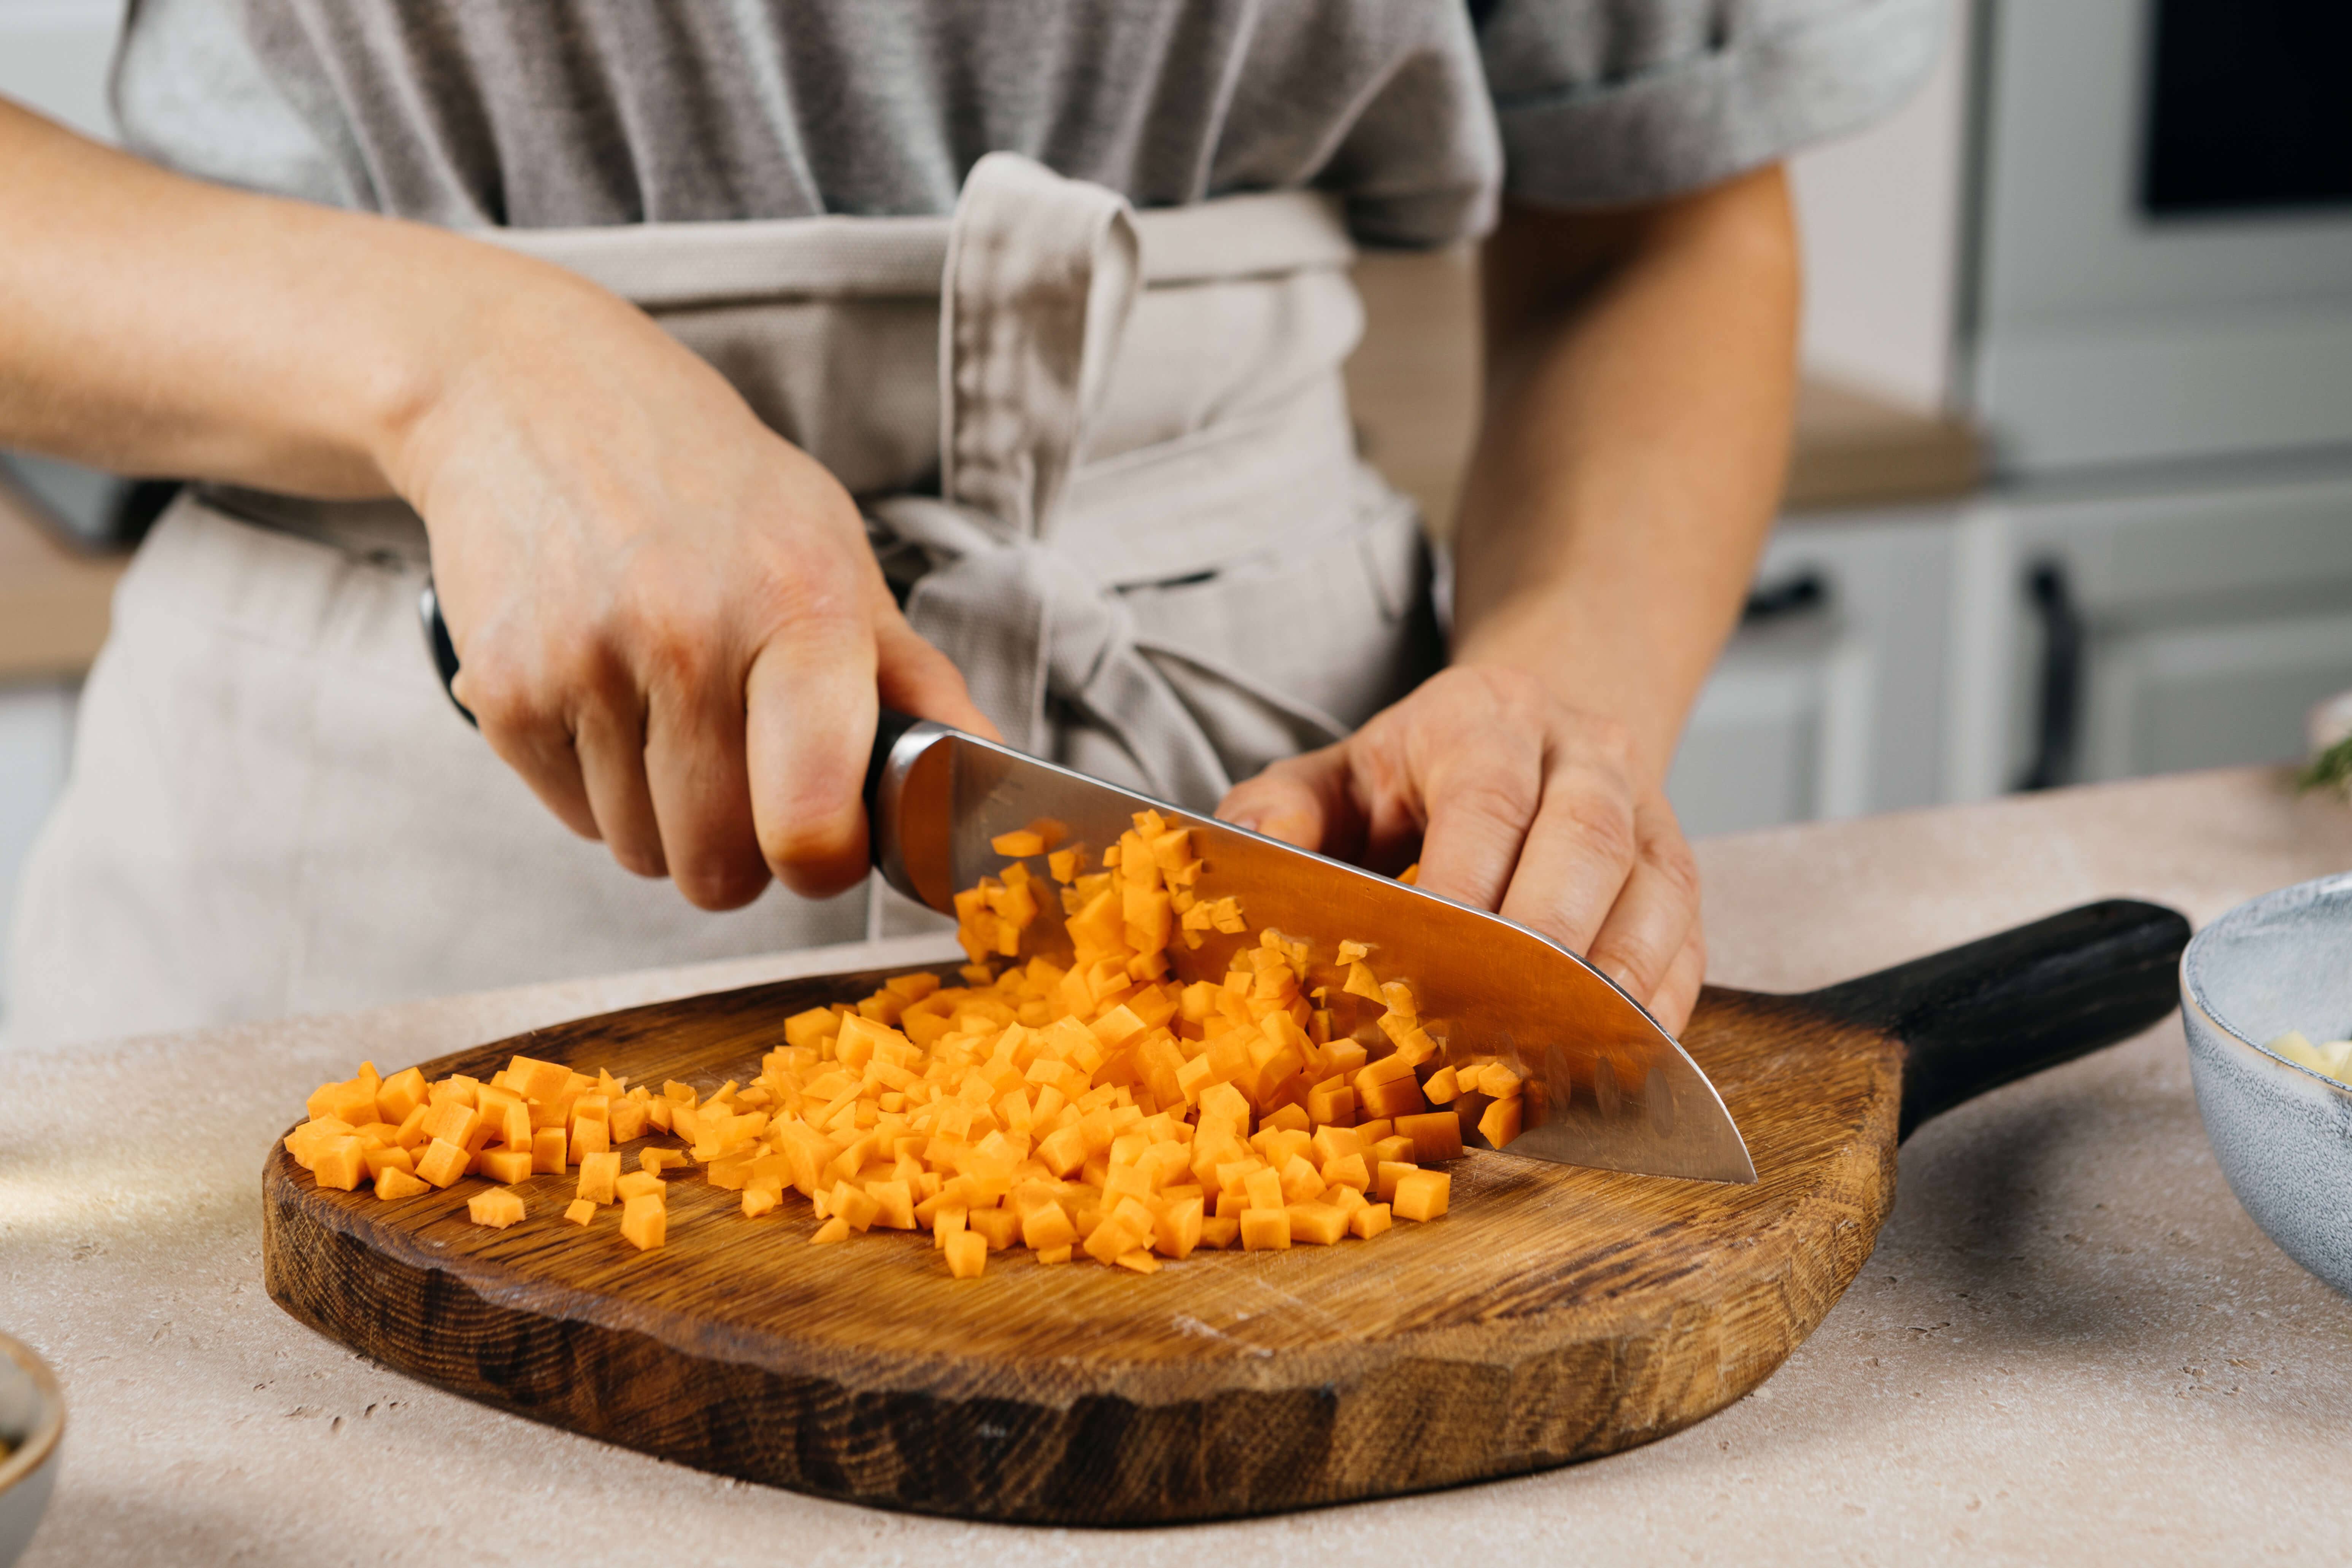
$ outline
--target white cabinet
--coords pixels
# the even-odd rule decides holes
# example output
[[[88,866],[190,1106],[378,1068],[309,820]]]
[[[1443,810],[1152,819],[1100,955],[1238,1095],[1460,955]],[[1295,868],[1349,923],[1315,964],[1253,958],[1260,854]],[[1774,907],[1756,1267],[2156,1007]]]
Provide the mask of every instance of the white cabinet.
[[[1948,507],[1799,520],[1785,525],[1766,552],[1745,619],[1696,706],[1666,784],[1686,832],[1699,835],[1929,804],[1940,797],[1951,555],[1958,514]]]
[[[2306,710],[2325,697],[2352,688],[2352,467],[2294,465],[2087,491],[2027,487],[1975,509],[1959,545],[1961,616],[1954,657],[1976,689],[1956,704],[1951,795],[1981,795],[2009,785],[2045,759],[2058,782],[2084,782],[2300,756]],[[2023,587],[2038,573],[2059,588],[2038,602]]]

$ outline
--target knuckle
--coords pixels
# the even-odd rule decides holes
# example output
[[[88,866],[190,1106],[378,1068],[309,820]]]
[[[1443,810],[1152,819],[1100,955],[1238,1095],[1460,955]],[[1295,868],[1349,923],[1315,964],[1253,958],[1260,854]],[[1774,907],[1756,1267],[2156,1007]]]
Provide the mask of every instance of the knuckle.
[[[677,868],[672,879],[688,900],[701,910],[716,912],[740,908],[756,899],[770,879],[764,865],[756,868],[730,858],[711,858]]]

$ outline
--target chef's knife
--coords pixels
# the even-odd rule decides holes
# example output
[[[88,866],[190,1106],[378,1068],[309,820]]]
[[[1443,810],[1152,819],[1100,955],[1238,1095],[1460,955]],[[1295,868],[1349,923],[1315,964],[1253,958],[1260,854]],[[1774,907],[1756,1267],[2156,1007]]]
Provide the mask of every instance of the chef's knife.
[[[1269,925],[1327,953],[1342,939],[1366,942],[1378,974],[1412,984],[1423,1020],[1443,1020],[1445,1059],[1500,1059],[1523,1078],[1523,1129],[1507,1152],[1561,1163],[1685,1178],[1751,1184],[1757,1177],[1741,1136],[1706,1075],[1642,1007],[1574,953],[1517,924],[1400,882],[1111,785],[935,723],[884,712],[866,786],[875,866],[894,888],[931,909],[951,913],[953,894],[1005,868],[992,838],[1050,821],[1064,843],[1099,856],[1147,808],[1192,831],[1202,897],[1234,896],[1252,933]],[[1050,919],[1031,927],[1032,952],[1067,953],[1067,935]],[[1465,1142],[1486,1146],[1474,1126],[1484,1097],[1465,1096]]]
[[[1205,896],[1236,898],[1252,931],[1269,926],[1321,948],[1344,939],[1365,942],[1382,978],[1410,983],[1430,1033],[1445,1040],[1439,1060],[1499,1058],[1523,1079],[1522,1130],[1507,1152],[1550,1161],[1640,1173],[1738,1183],[1758,1179],[1742,1138],[1706,1076],[1643,1008],[1572,952],[1503,918],[1072,772],[949,728],[883,710],[864,789],[875,866],[895,889],[940,912],[952,912],[952,895],[1005,867],[991,840],[1045,820],[1098,856],[1146,808],[1192,830]],[[459,713],[475,721],[453,691],[458,658],[428,578],[419,607],[436,668]],[[1489,1147],[1475,1128],[1486,1097],[1474,1093],[1461,1097],[1465,1143]],[[1034,945],[1069,944],[1059,921],[1045,921]]]

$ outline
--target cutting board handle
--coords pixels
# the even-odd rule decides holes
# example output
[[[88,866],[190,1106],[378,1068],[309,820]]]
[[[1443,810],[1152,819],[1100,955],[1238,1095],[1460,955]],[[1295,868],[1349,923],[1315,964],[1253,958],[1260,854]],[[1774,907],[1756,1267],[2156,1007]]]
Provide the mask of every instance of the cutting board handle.
[[[2191,932],[2186,917],[2167,907],[2136,900],[2112,900],[2074,909],[2044,920],[1817,992],[1807,1001],[1841,1018],[1879,1029],[1901,1041],[1906,1051],[1899,1137],[1906,1138],[1920,1123],[1984,1091],[2130,1037],[2160,1020],[2178,1005],[2178,963]]]

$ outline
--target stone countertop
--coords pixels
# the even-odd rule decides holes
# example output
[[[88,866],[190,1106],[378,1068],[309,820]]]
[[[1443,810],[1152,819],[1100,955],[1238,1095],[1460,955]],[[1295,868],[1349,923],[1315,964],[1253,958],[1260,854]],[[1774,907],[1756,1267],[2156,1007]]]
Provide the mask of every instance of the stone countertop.
[[[294,1323],[262,1292],[258,1175],[265,1149],[311,1086],[368,1057],[400,1063],[572,1016],[783,974],[930,957],[929,940],[582,982],[0,1059],[0,1322],[58,1367],[70,1407],[60,1485],[25,1564],[605,1563],[1082,1563],[1116,1552],[1133,1566],[1404,1557],[1424,1566],[1574,1560],[1765,1563],[2334,1559],[2343,1552],[2342,1434],[2352,1415],[2352,1305],[2297,1268],[2241,1212],[2208,1154],[2176,1019],[2111,1050],[1998,1090],[1926,1126],[1903,1151],[1898,1204],[1863,1273],[1809,1342],[1754,1394],[1680,1435],[1608,1459],[1510,1481],[1287,1517],[1105,1536],[891,1515],[716,1479],[492,1412],[369,1363]],[[2234,769],[1703,842],[1716,980],[1761,989],[1810,989],[2106,894],[2174,903],[2200,925],[2252,893],[2352,866],[2352,809],[2293,795],[2282,772]]]

